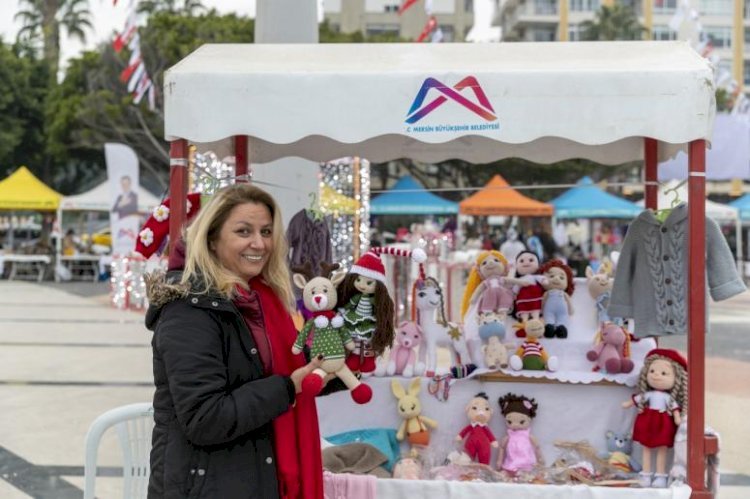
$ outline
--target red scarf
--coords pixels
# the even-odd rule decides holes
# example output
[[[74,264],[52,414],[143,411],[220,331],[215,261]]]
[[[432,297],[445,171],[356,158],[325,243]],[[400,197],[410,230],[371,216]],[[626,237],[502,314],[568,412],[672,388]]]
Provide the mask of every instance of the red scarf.
[[[276,465],[281,499],[323,499],[323,475],[319,428],[315,399],[303,397],[297,397],[295,406],[275,419],[273,423],[275,441]],[[291,316],[272,289],[258,278],[249,281],[251,288],[258,293],[263,313],[266,332],[271,345],[271,350],[273,357],[273,374],[288,376],[297,368],[305,365],[304,355],[292,355],[291,350],[297,335]]]

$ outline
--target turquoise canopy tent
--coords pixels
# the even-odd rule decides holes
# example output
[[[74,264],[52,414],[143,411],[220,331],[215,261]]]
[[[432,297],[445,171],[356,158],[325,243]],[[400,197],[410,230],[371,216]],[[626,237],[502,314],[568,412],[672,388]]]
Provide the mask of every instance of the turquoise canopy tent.
[[[457,214],[459,210],[458,203],[449,201],[429,192],[410,176],[404,176],[388,191],[372,199],[370,205],[370,214],[375,215],[434,215]]]
[[[576,219],[607,218],[632,219],[641,212],[642,208],[631,202],[608,193],[595,185],[590,177],[586,176],[578,181],[577,185],[549,202],[555,207],[555,219]]]
[[[742,221],[750,221],[750,194],[745,194],[745,195],[728,204],[730,206],[735,208],[739,210],[739,216]]]

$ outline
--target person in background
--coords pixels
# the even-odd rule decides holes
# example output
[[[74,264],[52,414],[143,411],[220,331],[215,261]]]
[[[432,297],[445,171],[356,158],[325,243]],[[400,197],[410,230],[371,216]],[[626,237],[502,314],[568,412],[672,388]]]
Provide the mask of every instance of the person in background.
[[[64,256],[74,256],[78,249],[77,241],[76,243],[75,233],[73,229],[68,229],[62,241],[62,252]]]
[[[118,196],[111,210],[112,213],[117,213],[119,218],[121,219],[127,216],[137,214],[138,210],[138,200],[137,193],[131,190],[131,184],[132,182],[130,176],[125,175],[120,178],[120,183],[122,191]]]
[[[246,498],[323,499],[322,460],[315,399],[300,396],[302,379],[321,363],[320,357],[307,364],[303,356],[290,353],[297,334],[290,315],[295,307],[286,260],[288,252],[278,205],[268,193],[250,184],[237,184],[221,190],[203,207],[185,233],[185,269],[147,278],[149,305],[145,325],[154,332],[152,341],[155,390],[149,498]]]

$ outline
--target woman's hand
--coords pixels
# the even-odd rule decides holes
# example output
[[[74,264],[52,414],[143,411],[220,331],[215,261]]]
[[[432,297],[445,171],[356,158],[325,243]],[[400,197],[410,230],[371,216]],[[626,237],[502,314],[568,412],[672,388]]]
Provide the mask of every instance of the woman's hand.
[[[314,358],[306,365],[295,370],[290,376],[295,388],[295,392],[298,394],[301,393],[301,389],[302,381],[308,374],[312,373],[315,369],[319,368],[322,363],[324,355],[320,354]]]

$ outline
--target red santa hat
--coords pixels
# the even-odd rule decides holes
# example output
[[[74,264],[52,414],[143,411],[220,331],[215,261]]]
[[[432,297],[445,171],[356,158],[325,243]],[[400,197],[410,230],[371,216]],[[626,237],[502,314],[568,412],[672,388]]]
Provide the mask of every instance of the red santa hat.
[[[413,250],[407,250],[392,248],[373,247],[361,257],[351,268],[349,272],[367,277],[386,284],[385,268],[380,257],[381,254],[388,254],[398,256],[411,257],[412,260],[420,264],[426,261],[426,253],[420,247]]]
[[[163,200],[162,204],[155,208],[152,214],[145,223],[139,232],[136,241],[135,251],[147,259],[158,250],[169,233],[170,198]],[[187,195],[187,206],[186,221],[189,221],[200,209],[201,193],[191,193]]]
[[[676,362],[684,368],[687,372],[688,367],[687,365],[687,361],[677,350],[661,348],[653,349],[647,353],[646,358],[647,359],[652,356],[658,356],[665,357],[671,360]]]

